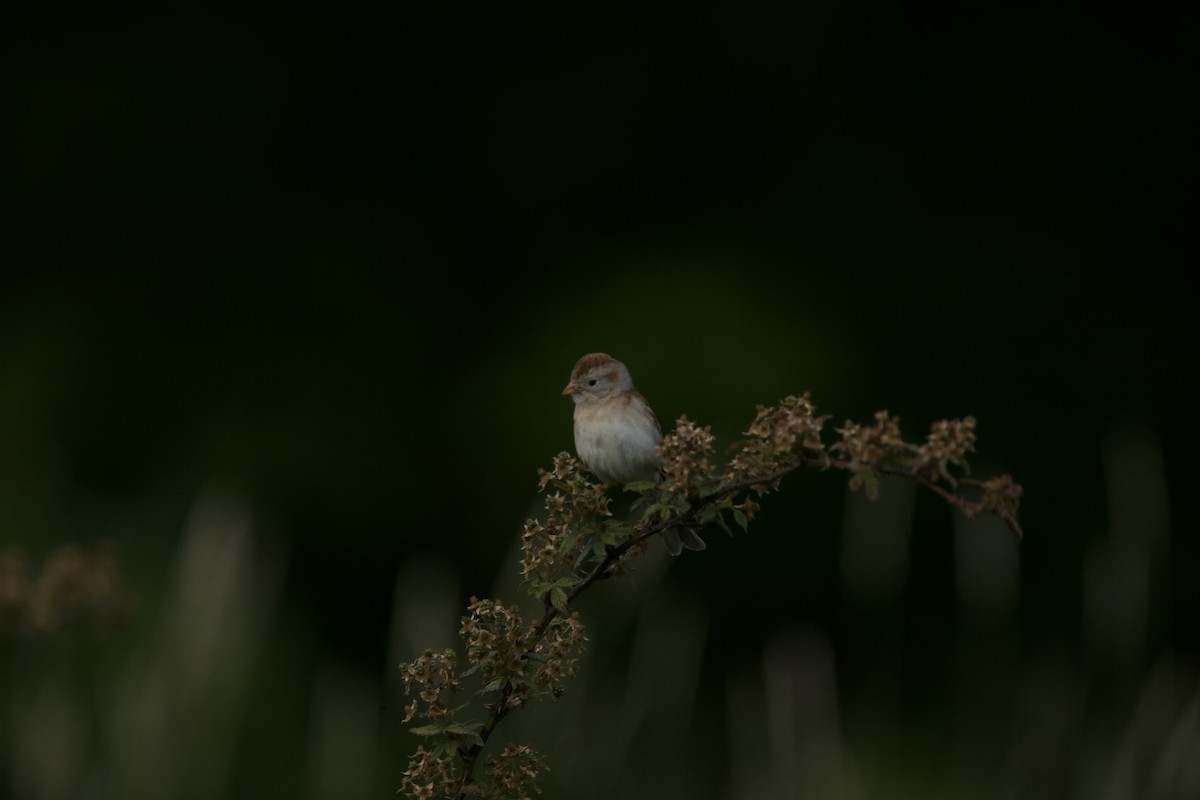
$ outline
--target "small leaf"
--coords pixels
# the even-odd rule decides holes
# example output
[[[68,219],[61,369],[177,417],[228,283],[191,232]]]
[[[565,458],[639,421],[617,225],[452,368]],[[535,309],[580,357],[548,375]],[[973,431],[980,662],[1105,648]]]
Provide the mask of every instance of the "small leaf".
[[[625,484],[624,488],[626,491],[637,492],[643,492],[655,488],[658,483],[654,481],[636,481]]]
[[[728,525],[723,515],[719,513],[715,516],[715,520],[720,527],[728,534],[732,537],[735,535]]]
[[[551,590],[550,598],[551,605],[561,612],[565,613],[567,609],[567,594],[561,587],[556,587]]]
[[[734,518],[737,523],[742,529],[745,532],[748,528],[748,520],[746,515],[741,509],[734,508],[732,510]]]
[[[507,680],[507,676],[500,676],[495,678],[494,678],[482,687],[478,692],[480,695],[498,691],[502,688]]]
[[[455,723],[446,726],[445,733],[458,736],[472,743],[483,747],[484,743],[479,733],[482,728],[482,723],[470,723],[466,725]]]
[[[656,515],[660,515],[665,514],[664,519],[670,516],[671,508],[669,505],[660,502],[656,502],[647,508],[643,513],[642,518],[644,519],[648,519]]]
[[[440,724],[429,724],[408,729],[410,732],[419,736],[430,736],[442,734],[446,729]]]
[[[619,537],[626,535],[632,532],[632,528],[627,522],[616,520],[609,520],[604,523],[607,531]]]

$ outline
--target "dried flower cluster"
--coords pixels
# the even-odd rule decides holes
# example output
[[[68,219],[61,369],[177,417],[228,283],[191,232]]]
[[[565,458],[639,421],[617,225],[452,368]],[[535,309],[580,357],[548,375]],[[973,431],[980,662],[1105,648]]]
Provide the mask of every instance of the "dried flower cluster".
[[[933,422],[924,444],[916,445],[905,441],[901,436],[898,419],[881,410],[875,414],[875,425],[865,426],[850,422],[838,430],[843,438],[828,449],[833,457],[829,465],[851,472],[850,488],[854,490],[864,487],[870,499],[877,497],[881,476],[894,475],[916,480],[939,495],[970,519],[981,513],[993,513],[1002,519],[1017,536],[1023,535],[1017,519],[1022,489],[1010,476],[1002,475],[982,482],[966,479],[970,472],[967,455],[973,451],[976,440],[976,421],[973,417]],[[975,500],[957,492],[960,484],[982,489],[980,497]]]
[[[1021,530],[1017,519],[1023,488],[1008,475],[1000,475],[985,481],[975,483],[983,489],[982,497],[970,508],[963,510],[970,517],[981,512],[994,514],[1004,520],[1013,531],[1021,536]]]
[[[550,621],[546,628],[545,634],[534,646],[532,659],[536,664],[532,679],[534,685],[557,699],[566,691],[562,683],[564,678],[574,676],[577,662],[576,654],[586,638],[584,627],[577,613],[573,612],[567,616],[557,616]]]
[[[406,695],[415,694],[426,705],[420,712],[423,717],[436,721],[453,721],[453,712],[443,700],[443,695],[448,692],[456,692],[462,688],[455,671],[456,655],[452,649],[439,653],[427,650],[413,662],[401,665],[402,678]],[[418,700],[414,699],[406,708],[405,722],[411,721],[418,712]]]
[[[544,494],[545,520],[531,519],[526,521],[522,538],[522,574],[533,595],[559,607],[565,607],[565,593],[574,581],[560,575],[565,566],[574,565],[585,548],[617,541],[615,536],[604,537],[604,524],[611,516],[605,485],[589,479],[583,466],[575,457],[561,452],[554,460],[551,470],[539,470],[539,486]]]
[[[842,428],[836,429],[843,439],[831,446],[831,452],[844,459],[846,467],[856,473],[873,470],[887,460],[905,454],[908,448],[900,433],[898,418],[892,416],[885,410],[876,412],[874,425],[868,426],[848,421]]]
[[[526,626],[516,606],[506,607],[500,601],[472,599],[467,616],[462,617],[460,634],[466,646],[467,656],[472,665],[472,671],[481,671],[486,681],[485,690],[490,691],[498,688],[511,677],[520,678],[524,676],[525,664],[525,651],[524,642]]]
[[[18,551],[10,550],[0,555],[0,637],[13,634],[50,633],[77,627],[109,627],[125,614],[128,602],[121,587],[115,557],[105,548],[88,551],[72,546],[65,546],[51,553],[38,571],[33,570],[26,557]]]
[[[746,432],[723,477],[723,485],[730,486],[750,482],[761,493],[777,487],[782,473],[809,462],[821,467],[828,466],[821,435],[826,417],[817,417],[809,393],[798,396],[788,396],[776,407],[758,406],[756,417]]]
[[[661,480],[632,483],[623,488],[638,494],[630,505],[631,519],[612,514],[607,486],[590,478],[583,464],[565,452],[555,457],[550,469],[538,472],[545,515],[524,523],[521,570],[526,590],[543,605],[542,617],[534,624],[526,623],[515,606],[473,598],[459,629],[470,668],[458,675],[454,651],[427,653],[403,667],[406,692],[417,696],[407,708],[407,721],[419,715],[426,722],[411,731],[428,739],[413,755],[400,789],[411,798],[527,798],[541,791],[537,779],[544,766],[542,758],[527,746],[510,744],[497,756],[479,759],[497,724],[536,697],[559,697],[565,690],[563,681],[574,673],[577,656],[585,638],[583,624],[569,606],[581,591],[622,571],[646,549],[650,539],[678,526],[699,528],[713,522],[732,534],[727,515],[744,531],[760,509],[756,498],[778,489],[782,476],[803,466],[846,471],[852,489],[863,487],[873,499],[884,476],[900,476],[926,486],[969,517],[986,512],[998,515],[1020,534],[1016,519],[1022,490],[1007,474],[984,481],[970,480],[967,455],[975,450],[975,419],[936,421],[921,445],[904,441],[897,418],[881,410],[870,426],[849,422],[837,430],[841,439],[827,446],[821,437],[827,416],[818,417],[808,394],[784,398],[777,407],[761,407],[723,471],[714,463],[715,440],[711,430],[682,417],[660,443]],[[479,672],[486,716],[481,720],[460,721],[447,697],[462,688],[462,679]],[[474,775],[481,762],[487,777]],[[958,493],[961,484],[974,498]]]
[[[488,757],[487,766],[495,788],[504,792],[499,796],[521,800],[531,800],[530,790],[537,793],[542,792],[537,780],[539,773],[545,768],[544,759],[528,746],[522,745],[508,744],[498,757]]]
[[[511,746],[499,757],[486,761],[492,787],[469,782],[474,762],[501,717],[524,706],[531,697],[542,695],[558,698],[565,691],[563,680],[574,675],[579,649],[587,638],[577,613],[547,617],[533,627],[524,621],[517,608],[493,600],[473,598],[461,622],[460,633],[471,666],[460,674],[457,670],[457,657],[453,649],[437,653],[428,650],[412,662],[401,665],[405,693],[416,697],[406,707],[405,723],[419,716],[425,723],[410,730],[429,741],[413,755],[403,777],[401,791],[414,798],[456,797],[469,787],[469,795],[482,798],[527,797],[530,790],[541,791],[535,779],[542,759],[525,746]],[[497,698],[489,705],[492,715],[488,722],[458,719],[450,697],[463,689],[463,680],[478,672],[484,683],[475,694]]]
[[[662,460],[665,487],[674,495],[686,495],[692,487],[710,482],[717,471],[711,459],[714,449],[715,438],[710,426],[700,427],[682,415],[677,421],[675,429],[663,437],[659,446],[659,453]]]
[[[948,468],[952,466],[957,468],[965,474],[969,474],[969,468],[965,460],[966,455],[974,450],[976,421],[972,416],[959,420],[942,420],[933,424],[924,444],[917,449],[917,467],[923,475],[931,480],[943,480],[952,486],[957,486],[957,481]]]
[[[682,415],[677,421],[675,429],[663,437],[658,448],[662,463],[661,480],[629,484],[624,488],[642,493],[630,506],[633,511],[641,510],[640,519],[631,531],[632,538],[625,543],[611,566],[612,572],[625,567],[644,551],[649,537],[679,525],[693,525],[698,528],[710,519],[700,519],[697,513],[708,506],[698,502],[703,493],[710,492],[717,481],[717,469],[712,460],[715,438],[709,426],[700,427]]]
[[[953,466],[965,474],[970,474],[965,456],[974,449],[976,420],[970,417],[960,420],[941,420],[933,424],[924,444],[919,446],[906,442],[901,435],[898,418],[890,415],[887,411],[876,412],[874,425],[867,426],[848,421],[844,427],[837,429],[843,438],[829,448],[831,453],[841,459],[837,465],[854,473],[859,478],[865,474],[877,474],[884,466],[901,466],[930,481],[944,481],[952,487],[957,486],[957,480],[949,468]],[[851,483],[855,489],[861,481]]]
[[[435,755],[420,745],[408,764],[408,768],[403,774],[400,791],[413,800],[430,800],[435,797],[453,797],[458,790],[460,779],[457,760],[450,757]]]

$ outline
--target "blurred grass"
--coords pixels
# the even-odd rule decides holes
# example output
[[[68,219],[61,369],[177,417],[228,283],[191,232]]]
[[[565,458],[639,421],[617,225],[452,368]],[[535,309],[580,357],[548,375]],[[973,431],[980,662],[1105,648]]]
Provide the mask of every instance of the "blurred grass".
[[[760,605],[779,591],[729,593],[683,589],[668,574],[691,566],[654,551],[632,582],[613,585],[580,602],[592,634],[580,675],[562,702],[534,706],[506,723],[501,739],[528,740],[549,756],[548,797],[1034,797],[1185,798],[1200,790],[1200,679],[1195,662],[1167,647],[1149,653],[1131,670],[1129,641],[1108,638],[1129,608],[1147,610],[1127,581],[1094,578],[1087,591],[1099,594],[1083,645],[1093,653],[1087,662],[1072,657],[1070,642],[1023,647],[1018,624],[1016,544],[1001,523],[961,523],[954,539],[954,592],[944,599],[954,627],[945,632],[924,618],[909,583],[916,577],[909,545],[909,487],[889,484],[879,506],[851,495],[841,541],[842,602],[834,619],[817,624],[810,609],[796,608],[764,631]],[[397,574],[387,662],[367,670],[290,628],[278,593],[289,560],[264,548],[249,505],[224,491],[196,498],[163,602],[148,603],[131,633],[101,641],[76,633],[8,640],[4,647],[7,787],[13,797],[234,797],[285,793],[316,797],[369,797],[393,790],[412,740],[401,731],[399,686],[391,663],[425,646],[448,646],[458,615],[455,567],[448,561],[409,561]],[[714,659],[712,653],[747,635],[715,628],[707,605],[733,605],[766,637]],[[735,549],[770,546],[752,535],[735,542],[716,540],[709,557]],[[496,591],[504,598],[516,587],[504,572]]]

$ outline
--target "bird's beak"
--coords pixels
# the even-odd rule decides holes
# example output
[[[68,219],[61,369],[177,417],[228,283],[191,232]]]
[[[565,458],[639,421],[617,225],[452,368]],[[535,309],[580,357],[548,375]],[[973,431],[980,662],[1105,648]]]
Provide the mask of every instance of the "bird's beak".
[[[576,394],[579,390],[578,387],[572,379],[566,386],[561,393],[565,396]]]

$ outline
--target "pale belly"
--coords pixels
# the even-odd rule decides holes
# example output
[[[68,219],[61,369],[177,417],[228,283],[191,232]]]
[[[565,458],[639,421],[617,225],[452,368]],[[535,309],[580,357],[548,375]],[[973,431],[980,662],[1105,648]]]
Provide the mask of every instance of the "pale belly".
[[[625,484],[630,482],[655,479],[660,462],[657,447],[660,436],[657,426],[652,420],[643,420],[635,414],[597,414],[577,406],[575,417],[575,441],[577,454],[590,470],[607,483]]]

